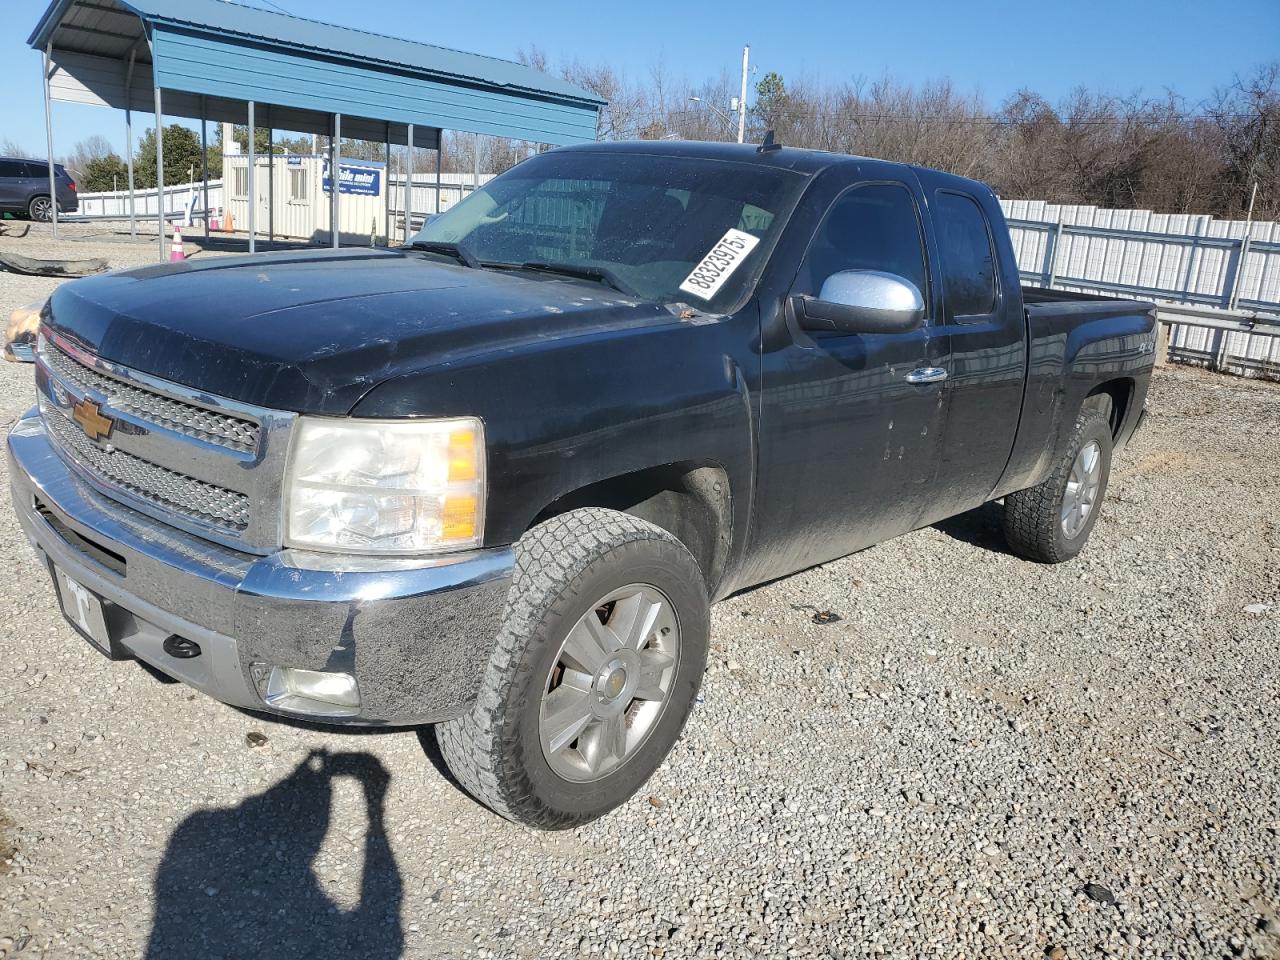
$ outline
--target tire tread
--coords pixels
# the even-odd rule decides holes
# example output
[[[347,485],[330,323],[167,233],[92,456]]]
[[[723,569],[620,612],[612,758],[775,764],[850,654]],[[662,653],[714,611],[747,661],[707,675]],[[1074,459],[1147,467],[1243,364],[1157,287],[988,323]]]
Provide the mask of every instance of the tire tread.
[[[1101,405],[1088,405],[1080,413],[1053,472],[1041,484],[1007,495],[1005,499],[1003,525],[1006,541],[1013,552],[1026,558],[1045,563],[1061,563],[1074,557],[1080,550],[1065,550],[1057,535],[1062,497],[1075,457],[1085,434],[1099,427],[1110,435],[1109,409]],[[1099,510],[1105,486],[1100,491]]]
[[[436,730],[440,750],[451,772],[473,797],[507,819],[542,829],[560,829],[586,822],[591,816],[576,817],[547,809],[534,797],[516,787],[524,781],[515,762],[509,713],[516,709],[511,688],[520,681],[523,654],[549,612],[573,590],[591,566],[603,558],[643,542],[658,541],[678,547],[696,572],[696,562],[680,542],[666,530],[628,514],[602,508],[582,508],[552,518],[530,530],[514,547],[515,565],[502,624],[474,706],[459,718],[439,724]]]

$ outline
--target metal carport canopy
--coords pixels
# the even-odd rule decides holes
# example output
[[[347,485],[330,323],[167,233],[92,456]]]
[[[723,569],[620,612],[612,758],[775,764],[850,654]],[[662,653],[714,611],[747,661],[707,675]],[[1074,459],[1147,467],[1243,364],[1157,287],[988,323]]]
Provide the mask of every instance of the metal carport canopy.
[[[47,9],[27,43],[51,56],[51,97],[145,111],[151,107],[153,88],[165,90],[165,114],[243,124],[245,115],[240,105],[251,101],[268,108],[260,119],[275,127],[313,133],[328,134],[330,114],[343,114],[344,135],[382,141],[391,122],[403,138],[408,124],[555,144],[595,140],[599,98],[564,81],[521,64],[319,22],[220,0],[57,0]]]

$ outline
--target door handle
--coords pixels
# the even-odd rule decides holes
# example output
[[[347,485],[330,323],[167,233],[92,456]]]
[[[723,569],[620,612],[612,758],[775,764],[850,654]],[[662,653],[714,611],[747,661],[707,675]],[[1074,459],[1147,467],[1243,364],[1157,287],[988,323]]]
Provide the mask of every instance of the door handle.
[[[915,384],[924,384],[945,381],[949,375],[945,369],[937,367],[922,367],[912,371],[905,376],[906,381]]]

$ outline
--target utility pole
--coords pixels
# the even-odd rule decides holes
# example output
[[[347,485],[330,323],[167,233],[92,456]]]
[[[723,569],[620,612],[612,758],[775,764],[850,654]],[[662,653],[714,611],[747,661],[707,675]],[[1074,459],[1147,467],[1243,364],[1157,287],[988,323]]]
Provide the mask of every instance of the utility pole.
[[[745,45],[743,51],[740,98],[738,105],[738,132],[737,143],[744,143],[745,131],[746,105],[749,57],[749,45]]]

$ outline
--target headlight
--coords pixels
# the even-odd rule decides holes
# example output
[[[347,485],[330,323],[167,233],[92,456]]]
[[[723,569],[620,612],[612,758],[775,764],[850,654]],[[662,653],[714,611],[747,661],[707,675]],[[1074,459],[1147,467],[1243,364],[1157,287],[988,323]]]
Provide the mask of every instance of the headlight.
[[[410,554],[478,546],[483,533],[485,453],[482,422],[473,418],[413,421],[342,420],[302,417],[297,421],[286,481],[286,544],[293,547],[363,553]]]

